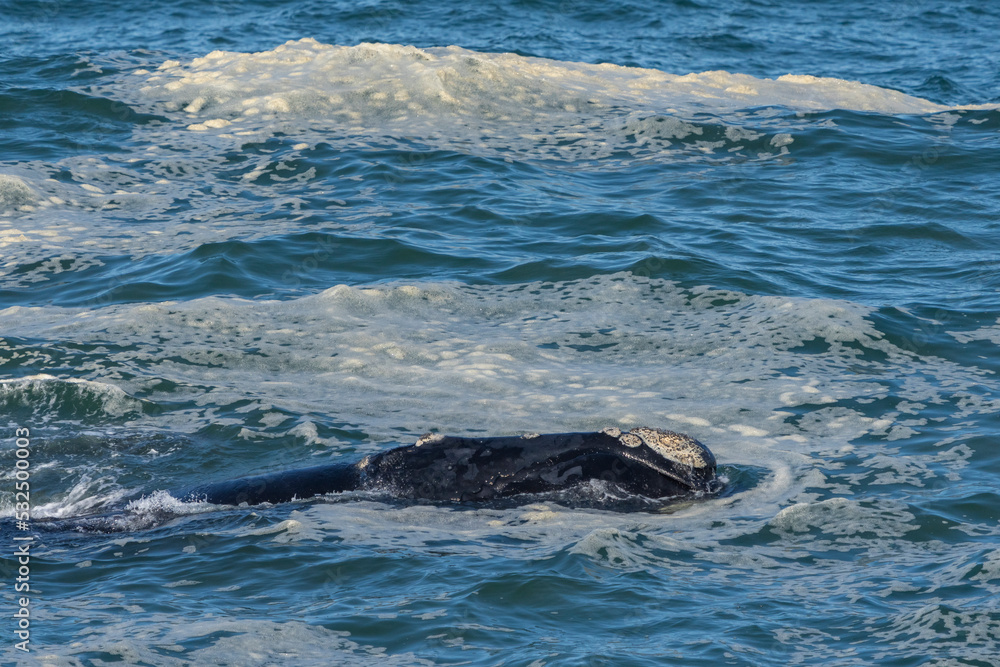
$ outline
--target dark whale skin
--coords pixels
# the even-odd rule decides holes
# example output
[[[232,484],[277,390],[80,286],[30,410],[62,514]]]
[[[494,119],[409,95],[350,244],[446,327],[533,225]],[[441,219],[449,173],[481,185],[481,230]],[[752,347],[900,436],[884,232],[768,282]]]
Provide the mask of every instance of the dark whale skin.
[[[685,435],[648,428],[637,428],[627,433],[611,427],[602,431],[518,436],[481,437],[423,436],[416,444],[399,447],[366,457],[355,463],[333,464],[271,473],[204,485],[179,494],[182,499],[228,505],[276,503],[353,490],[382,491],[400,498],[440,501],[480,501],[561,490],[591,480],[602,480],[632,494],[653,498],[690,495],[709,491],[715,479],[716,460],[707,447]]]

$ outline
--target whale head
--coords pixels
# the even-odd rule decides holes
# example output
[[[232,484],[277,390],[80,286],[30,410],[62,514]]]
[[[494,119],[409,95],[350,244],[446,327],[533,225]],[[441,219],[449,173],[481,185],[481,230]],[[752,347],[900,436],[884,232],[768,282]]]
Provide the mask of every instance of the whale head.
[[[646,427],[638,427],[625,432],[613,427],[601,431],[606,435],[616,438],[621,447],[620,454],[643,467],[642,484],[647,487],[642,492],[647,495],[663,496],[712,491],[716,485],[716,460],[711,451],[696,439],[681,433]]]

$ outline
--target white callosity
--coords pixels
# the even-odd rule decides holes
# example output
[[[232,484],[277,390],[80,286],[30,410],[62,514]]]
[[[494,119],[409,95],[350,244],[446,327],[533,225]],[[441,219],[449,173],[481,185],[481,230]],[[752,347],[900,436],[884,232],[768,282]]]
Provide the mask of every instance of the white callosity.
[[[670,431],[646,427],[632,428],[629,434],[633,437],[637,437],[647,446],[665,458],[694,468],[703,468],[713,463],[705,447],[689,436]],[[620,436],[623,440],[627,436]]]

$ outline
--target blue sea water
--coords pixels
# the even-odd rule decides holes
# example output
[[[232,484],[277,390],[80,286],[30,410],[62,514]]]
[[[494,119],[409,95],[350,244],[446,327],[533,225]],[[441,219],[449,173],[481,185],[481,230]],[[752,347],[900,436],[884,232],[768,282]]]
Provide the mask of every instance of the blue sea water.
[[[15,2],[0,0],[0,488],[5,661],[49,665],[995,665],[1000,654],[1000,349],[1000,7],[990,2],[598,2],[583,0],[500,2]],[[425,432],[492,435],[642,425],[687,432],[713,448],[728,486],[723,495],[638,513],[548,496],[502,506],[411,504],[356,493],[272,507],[223,508],[177,501],[166,492],[206,481],[363,456],[414,440]],[[31,429],[31,653],[15,649],[15,430]],[[115,534],[45,529],[45,522],[127,507],[130,524]]]

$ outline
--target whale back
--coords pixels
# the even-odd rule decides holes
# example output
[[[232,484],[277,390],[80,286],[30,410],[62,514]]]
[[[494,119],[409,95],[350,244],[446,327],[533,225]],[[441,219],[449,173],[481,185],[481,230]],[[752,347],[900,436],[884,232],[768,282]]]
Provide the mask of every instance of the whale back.
[[[363,485],[368,488],[384,490],[402,497],[459,501],[484,500],[526,493],[542,493],[559,490],[591,480],[600,480],[631,493],[653,498],[686,495],[708,490],[715,477],[715,460],[708,448],[689,436],[650,428],[638,428],[628,432],[611,428],[596,432],[474,438],[434,435],[424,436],[415,445],[401,447],[368,457],[359,463]]]

